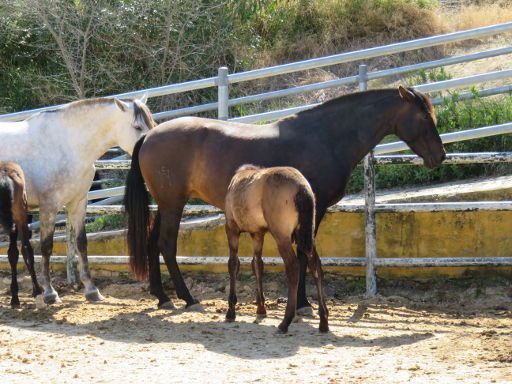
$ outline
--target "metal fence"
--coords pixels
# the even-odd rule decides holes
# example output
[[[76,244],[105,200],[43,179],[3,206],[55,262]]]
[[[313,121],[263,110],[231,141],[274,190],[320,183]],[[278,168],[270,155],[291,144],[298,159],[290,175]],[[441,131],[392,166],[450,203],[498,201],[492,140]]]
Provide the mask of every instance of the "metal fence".
[[[472,39],[512,32],[512,22],[398,43],[249,71],[229,74],[227,67],[219,68],[217,76],[193,81],[114,95],[121,98],[135,97],[146,93],[150,97],[154,97],[213,87],[218,87],[218,101],[212,103],[155,113],[155,118],[160,120],[207,111],[217,110],[219,119],[249,123],[277,119],[313,107],[318,104],[302,106],[229,119],[229,108],[237,105],[256,102],[351,84],[358,84],[361,90],[367,89],[368,81],[434,68],[504,55],[512,53],[512,46],[395,68],[368,72],[366,65],[360,65],[357,75],[280,90],[230,99],[228,90],[231,84],[311,69],[352,62],[359,62],[367,59]],[[371,296],[376,294],[376,267],[381,266],[423,266],[512,265],[512,257],[452,258],[384,258],[377,258],[375,216],[376,212],[432,211],[449,210],[512,210],[512,202],[421,203],[415,204],[375,204],[374,164],[421,164],[421,159],[414,155],[376,156],[410,149],[402,142],[378,145],[364,160],[366,206],[338,204],[329,210],[364,211],[366,216],[366,258],[322,258],[325,265],[358,265],[367,267],[367,294]],[[467,87],[475,84],[512,78],[512,68],[499,71],[415,86],[417,90],[428,93]],[[512,122],[503,124],[441,135],[443,142],[448,143],[510,133],[512,132]],[[449,154],[445,163],[512,162],[512,153],[476,153],[472,154]],[[106,198],[110,202],[116,202],[124,192],[124,187],[89,192],[89,199]],[[96,169],[127,169],[131,163],[127,160],[96,161]],[[105,205],[101,203],[88,206],[88,213],[102,214],[122,211],[122,207],[118,205]],[[50,107],[0,116],[0,121],[16,121],[27,117],[36,112],[55,107]],[[512,86],[506,85],[481,90],[477,93],[482,97],[511,92]],[[184,214],[219,213],[217,208],[206,206],[187,206]],[[226,262],[226,257],[196,258],[197,262]],[[458,95],[461,100],[474,97],[474,92],[465,92]],[[443,97],[435,97],[432,102],[440,105],[443,101]],[[188,257],[187,262],[195,259]]]

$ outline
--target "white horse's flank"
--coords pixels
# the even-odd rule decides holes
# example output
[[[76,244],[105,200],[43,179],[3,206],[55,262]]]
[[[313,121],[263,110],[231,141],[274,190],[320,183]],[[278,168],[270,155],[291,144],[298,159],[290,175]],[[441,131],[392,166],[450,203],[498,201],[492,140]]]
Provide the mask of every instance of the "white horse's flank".
[[[119,146],[131,155],[135,143],[139,137],[155,125],[150,113],[145,105],[145,99],[124,102],[112,98],[77,101],[55,110],[38,113],[22,122],[0,123],[0,160],[8,160],[18,162],[25,173],[28,204],[31,209],[39,208],[41,227],[42,278],[41,282],[44,288],[44,299],[47,304],[59,301],[58,293],[52,287],[49,274],[49,258],[52,252],[54,227],[57,212],[65,206],[68,214],[68,218],[79,256],[80,278],[84,285],[86,298],[93,301],[101,300],[102,296],[92,282],[87,260],[87,249],[84,223],[87,200],[86,196],[94,177],[94,162],[112,146]]]

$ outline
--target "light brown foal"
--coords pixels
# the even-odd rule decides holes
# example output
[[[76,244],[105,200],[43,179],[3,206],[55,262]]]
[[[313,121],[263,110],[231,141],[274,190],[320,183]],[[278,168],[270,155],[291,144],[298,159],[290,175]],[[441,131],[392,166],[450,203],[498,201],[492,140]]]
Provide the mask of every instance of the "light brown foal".
[[[297,257],[292,246],[293,239],[297,244],[298,250],[307,255],[307,260],[318,290],[320,323],[320,332],[328,332],[328,314],[323,291],[323,276],[320,260],[317,254],[312,252],[314,240],[315,198],[308,181],[297,169],[290,167],[261,168],[251,165],[244,165],[237,170],[230,183],[225,201],[226,229],[230,251],[229,266],[230,282],[229,307],[226,317],[226,321],[235,321],[235,306],[237,302],[236,283],[240,263],[237,255],[240,233],[247,232],[251,234],[254,252],[252,266],[257,285],[256,290],[257,314],[260,318],[266,316],[262,283],[263,266],[262,251],[265,232],[270,232],[275,240],[280,254],[284,262],[288,285],[288,299],[284,319],[278,327],[280,332],[286,333],[296,313],[299,266]]]

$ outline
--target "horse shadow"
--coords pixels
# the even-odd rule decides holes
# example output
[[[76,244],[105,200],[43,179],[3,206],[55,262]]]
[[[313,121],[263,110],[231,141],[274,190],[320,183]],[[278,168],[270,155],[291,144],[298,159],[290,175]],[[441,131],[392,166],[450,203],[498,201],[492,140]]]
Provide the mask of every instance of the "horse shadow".
[[[202,314],[192,314],[179,309],[174,311],[153,309],[126,311],[107,318],[95,320],[85,323],[80,323],[64,320],[58,315],[59,308],[50,308],[40,312],[35,321],[29,312],[35,312],[29,308],[15,312],[5,307],[0,307],[0,321],[10,326],[24,328],[30,327],[36,331],[71,336],[82,336],[87,335],[104,340],[141,345],[165,343],[190,343],[202,345],[206,350],[248,360],[255,360],[273,358],[284,358],[296,355],[301,348],[330,349],[349,347],[366,348],[392,348],[416,343],[434,336],[433,334],[394,329],[392,335],[379,336],[374,338],[350,335],[344,330],[345,324],[331,325],[331,332],[321,334],[318,330],[318,319],[309,319],[296,323],[292,323],[287,334],[278,334],[276,325],[281,315],[271,316],[260,323],[255,323],[243,315],[240,320],[230,323],[223,322],[224,315],[207,306]],[[70,309],[81,304],[80,300],[68,301],[64,295],[65,308]],[[118,306],[120,304],[107,302],[106,305]],[[347,322],[346,327],[355,325]],[[18,315],[9,317],[9,313]]]

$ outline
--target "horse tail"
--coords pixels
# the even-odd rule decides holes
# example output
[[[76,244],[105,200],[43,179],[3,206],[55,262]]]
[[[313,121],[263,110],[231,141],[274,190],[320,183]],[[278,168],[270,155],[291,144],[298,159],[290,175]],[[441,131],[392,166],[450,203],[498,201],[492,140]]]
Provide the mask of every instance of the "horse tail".
[[[297,243],[297,248],[309,257],[313,249],[315,226],[315,201],[313,193],[310,188],[306,188],[305,186],[301,186],[295,197],[295,204],[298,214],[298,218],[299,224],[295,234],[295,240]]]
[[[125,213],[128,222],[127,239],[128,251],[130,259],[130,266],[132,271],[137,279],[142,280],[147,279],[148,273],[148,240],[149,218],[149,195],[146,189],[145,183],[140,169],[139,158],[140,149],[146,137],[142,136],[135,144],[132,156],[131,166],[127,176],[124,200]]]

